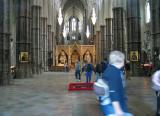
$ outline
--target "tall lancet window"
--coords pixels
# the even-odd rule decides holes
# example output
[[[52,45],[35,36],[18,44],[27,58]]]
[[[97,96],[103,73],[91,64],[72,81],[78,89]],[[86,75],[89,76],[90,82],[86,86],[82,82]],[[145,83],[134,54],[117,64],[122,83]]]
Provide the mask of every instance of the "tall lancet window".
[[[72,18],[72,22],[71,20],[72,24],[71,22],[72,26],[72,31],[76,31],[76,28],[77,22],[75,18]]]
[[[79,28],[78,26],[79,30],[80,33],[82,30],[82,25],[80,21],[78,23]]]
[[[150,14],[151,16],[150,9],[150,5],[149,0],[146,0],[145,10],[145,14],[146,18],[145,16],[146,23],[149,23],[150,21]]]
[[[69,22],[70,21],[66,22],[65,27],[67,34],[69,31]]]

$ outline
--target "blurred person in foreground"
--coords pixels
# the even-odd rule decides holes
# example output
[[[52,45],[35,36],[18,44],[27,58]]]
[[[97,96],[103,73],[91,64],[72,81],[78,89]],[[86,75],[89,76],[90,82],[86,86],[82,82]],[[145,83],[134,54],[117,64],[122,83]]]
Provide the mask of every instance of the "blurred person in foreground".
[[[152,76],[152,89],[156,92],[157,100],[157,107],[156,116],[160,116],[160,67],[158,67],[157,72],[156,70]]]
[[[107,82],[109,89],[109,94],[110,102],[104,103],[106,104],[101,104],[101,109],[104,114],[104,116],[133,116],[128,110],[126,101],[125,88],[125,81],[124,77],[122,70],[124,67],[124,63],[125,57],[123,53],[119,51],[112,51],[109,56],[109,64],[107,68],[102,76],[103,79]]]

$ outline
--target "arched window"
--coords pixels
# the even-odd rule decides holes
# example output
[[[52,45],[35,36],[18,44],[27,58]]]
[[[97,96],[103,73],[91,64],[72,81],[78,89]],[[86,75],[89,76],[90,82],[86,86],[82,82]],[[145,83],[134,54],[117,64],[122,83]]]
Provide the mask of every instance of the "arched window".
[[[72,18],[71,23],[72,21],[71,25],[72,23],[72,31],[76,31],[76,24],[77,22],[75,18]]]
[[[146,23],[149,23],[150,21],[150,14],[151,16],[150,9],[150,5],[149,0],[146,0],[145,9],[145,17]]]
[[[69,31],[69,22],[70,21],[66,22],[65,27],[67,34]]]
[[[78,26],[79,30],[80,33],[82,30],[82,25],[80,21],[78,23],[79,28]]]

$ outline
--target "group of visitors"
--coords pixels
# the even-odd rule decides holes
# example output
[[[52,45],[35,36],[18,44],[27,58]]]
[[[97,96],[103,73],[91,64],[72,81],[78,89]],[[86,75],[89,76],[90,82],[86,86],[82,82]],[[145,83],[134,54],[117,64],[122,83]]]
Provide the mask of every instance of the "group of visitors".
[[[87,83],[91,82],[92,72],[93,74],[94,68],[94,67],[92,63],[85,63],[82,67],[81,69],[81,66],[80,61],[78,60],[75,65],[75,73],[76,81],[81,81],[81,73],[85,72],[86,79],[86,83]]]
[[[87,83],[91,82],[92,73],[93,71],[96,73],[96,77],[95,82],[96,84],[96,82],[102,87],[105,82],[104,92],[105,91],[103,95],[102,94],[97,96],[100,103],[101,108],[100,106],[102,113],[103,111],[104,116],[134,116],[130,113],[129,113],[127,105],[127,98],[125,92],[125,77],[130,80],[130,65],[129,61],[126,61],[125,63],[125,57],[123,53],[119,51],[112,51],[109,56],[109,61],[108,63],[106,58],[103,62],[97,63],[95,67],[90,63],[85,63],[81,69],[80,61],[77,61],[76,65],[75,63],[75,75],[77,80],[80,81],[81,79],[81,72],[85,72],[86,80]],[[152,76],[152,80],[153,86],[151,87],[155,90],[157,97],[157,112],[156,116],[160,116],[160,67]],[[98,92],[100,90],[99,88]],[[102,92],[101,90],[100,93]]]
[[[76,81],[81,81],[81,73],[85,73],[86,79],[86,83],[87,83],[91,82],[93,71],[96,75],[96,77],[95,81],[96,81],[100,78],[102,78],[102,75],[105,69],[107,68],[108,64],[107,59],[103,59],[105,60],[100,63],[97,63],[95,67],[94,66],[93,64],[89,62],[85,62],[82,67],[81,69],[81,64],[79,60],[78,59],[75,65],[75,73]]]
[[[81,69],[82,71],[83,72],[85,72],[86,80],[87,84],[89,82],[91,82],[92,73],[93,71],[96,73],[96,77],[95,81],[102,80],[106,83],[109,89],[109,93],[107,97],[105,95],[99,96],[98,97],[100,103],[101,109],[104,114],[104,116],[132,116],[132,114],[130,114],[127,107],[125,91],[125,69],[125,57],[123,53],[119,51],[112,51],[109,56],[109,63],[106,58],[101,62],[96,64],[95,68],[92,63],[85,63],[81,68],[80,61],[77,61],[76,65],[75,63],[75,76],[78,81],[82,80],[81,79]],[[129,63],[127,62],[128,64],[126,65],[127,67],[128,75],[129,77],[129,72],[130,68]]]
[[[101,78],[102,78],[102,75],[107,67],[108,67],[109,64],[106,57],[102,62],[98,63],[97,63],[95,67],[94,66],[92,63],[85,62],[82,67],[81,64],[79,60],[78,59],[75,65],[75,75],[76,81],[80,82],[81,81],[81,77],[82,73],[85,73],[86,79],[87,84],[89,82],[91,82],[92,76],[93,71],[96,75],[96,77],[95,81],[96,81]],[[130,74],[130,65],[128,60],[125,64],[126,65],[122,68],[122,72],[125,74],[125,78],[130,80],[131,79]]]

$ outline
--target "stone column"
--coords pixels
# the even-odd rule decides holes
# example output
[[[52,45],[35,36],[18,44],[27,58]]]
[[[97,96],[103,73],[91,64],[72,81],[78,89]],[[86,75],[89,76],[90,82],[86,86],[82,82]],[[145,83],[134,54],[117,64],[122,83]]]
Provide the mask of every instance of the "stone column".
[[[40,72],[41,67],[40,56],[41,58],[40,51],[41,51],[40,48],[41,47],[40,44],[40,36],[41,38],[40,33],[40,21],[41,7],[39,6],[34,6],[36,5],[32,6],[32,70],[33,74],[39,74]]]
[[[128,46],[128,50],[129,58],[131,62],[131,68],[133,77],[134,76],[138,76],[139,74],[139,68],[138,68],[140,64],[140,60],[141,46],[141,37],[140,20],[140,15],[139,0],[127,0],[127,30]],[[138,53],[138,59],[137,61],[133,61],[130,54],[134,52],[132,51],[137,51]]]
[[[0,71],[0,76],[1,74],[0,79],[0,85],[4,85],[9,84],[10,78],[10,56],[9,58],[10,52],[10,48],[9,50],[10,46],[9,44],[10,42],[10,34],[8,33],[4,33],[0,31],[0,68],[1,66]]]
[[[48,66],[49,70],[51,70],[52,62],[52,48],[53,50],[52,46],[53,46],[52,42],[52,38],[51,25],[48,25]]]
[[[47,49],[48,49],[47,44],[48,44],[47,33],[47,18],[43,17],[42,16],[41,21],[42,28],[41,31],[42,45],[41,47],[43,56],[42,58],[43,58],[42,62],[42,66],[44,70],[44,71],[48,71],[48,63],[47,65],[48,56],[47,58],[48,54]]]
[[[157,70],[158,66],[159,64],[160,66],[160,57],[159,59],[160,55],[160,14],[159,16],[160,12],[160,1],[158,0],[151,0],[151,17],[152,15],[151,19],[152,31],[153,45],[153,49],[154,61],[154,65]]]
[[[101,36],[100,34],[101,38],[100,36],[101,44],[100,46],[102,47],[100,47],[101,55],[101,60],[103,60],[105,56],[105,40],[104,42],[105,36],[105,26],[100,26],[100,30]]]
[[[114,43],[113,44],[113,48],[114,50],[118,50],[124,52],[125,43],[124,42],[124,12],[123,7],[116,7],[114,8],[113,9],[113,39]]]
[[[9,0],[1,0],[0,3],[0,85],[4,85],[9,84],[10,76],[10,56],[9,58],[10,54],[10,35],[9,31],[10,33],[9,27],[10,23],[10,19],[9,15],[10,11],[10,6],[9,8],[10,3]]]
[[[112,32],[112,18],[107,18],[106,21],[106,39],[105,43],[106,47],[105,53],[107,58],[109,57],[109,53],[111,52],[112,48],[112,35],[113,37]]]
[[[84,11],[83,22],[83,43],[86,44],[87,42],[86,32],[87,26],[87,17],[86,10]]]
[[[16,55],[16,61],[17,67],[16,65],[17,72],[16,77],[19,78],[24,78],[31,77],[31,58],[32,60],[31,51],[31,10],[31,0],[20,0],[18,1],[17,2],[17,6],[20,6],[18,7],[17,8],[18,13],[17,20],[17,33],[16,48],[17,46]]]
[[[56,49],[55,51],[56,46],[55,48],[56,45],[56,42],[54,32],[52,32],[52,65],[55,66],[56,65],[55,60],[55,55]]]
[[[101,47],[100,35],[100,31],[97,31],[96,34],[96,63],[99,63],[101,60],[101,52],[100,45]]]

